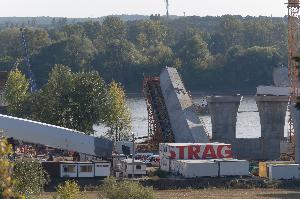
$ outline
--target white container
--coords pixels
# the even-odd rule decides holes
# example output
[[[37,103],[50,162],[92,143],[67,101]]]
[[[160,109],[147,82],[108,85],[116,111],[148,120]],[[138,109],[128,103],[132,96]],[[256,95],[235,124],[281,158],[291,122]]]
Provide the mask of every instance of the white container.
[[[171,172],[171,170],[170,165],[171,167],[170,162],[172,160],[166,157],[160,157],[160,164],[159,162],[160,166],[160,169],[167,172]]]
[[[91,177],[89,178],[94,177],[94,164],[90,162],[78,162],[78,177],[84,178]]]
[[[147,174],[146,169],[146,164],[143,162],[139,160],[134,160],[134,164],[132,164],[132,159],[123,159],[121,165],[121,171],[123,172],[124,176],[130,176],[132,175],[132,171],[134,168],[134,175],[145,175]]]
[[[213,177],[218,176],[218,163],[213,161],[207,160],[178,160],[178,162],[183,166],[179,170],[183,176],[187,178],[206,177]]]
[[[250,175],[249,170],[249,163],[247,160],[229,159],[227,160],[215,160],[215,162],[218,162],[219,166],[219,176],[246,176]]]
[[[73,162],[60,162],[60,177],[74,178],[78,177],[77,172],[78,168],[77,167],[77,163]]]
[[[270,164],[269,167],[269,178],[272,179],[298,179],[300,178],[299,165],[300,164]]]
[[[110,176],[111,170],[111,166],[110,162],[106,162],[105,161],[101,162],[94,162],[95,168],[95,177],[105,177]]]

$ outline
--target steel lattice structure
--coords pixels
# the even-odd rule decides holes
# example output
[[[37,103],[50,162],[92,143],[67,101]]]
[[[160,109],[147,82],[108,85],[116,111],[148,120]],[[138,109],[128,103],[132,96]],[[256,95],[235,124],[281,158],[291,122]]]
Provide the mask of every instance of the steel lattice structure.
[[[149,148],[153,150],[158,150],[159,143],[168,142],[174,142],[174,138],[166,106],[161,92],[160,83],[159,77],[149,77],[144,79],[143,84],[143,94],[146,101],[147,108],[148,114],[148,132]]]
[[[299,0],[289,0],[287,4],[288,12],[288,65],[290,84],[290,90],[289,109],[293,104],[297,102],[298,92],[299,94],[298,71],[298,63],[293,59],[297,56],[298,52],[298,43],[299,21]],[[293,148],[295,147],[294,128],[293,122],[291,114],[291,110],[288,111],[290,112],[289,119],[289,138],[293,146]],[[293,151],[293,156],[294,154],[294,149]]]

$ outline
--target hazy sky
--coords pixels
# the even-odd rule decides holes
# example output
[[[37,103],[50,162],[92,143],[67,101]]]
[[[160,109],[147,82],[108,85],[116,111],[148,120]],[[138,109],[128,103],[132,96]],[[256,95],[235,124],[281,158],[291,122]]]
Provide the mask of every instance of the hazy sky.
[[[158,13],[165,14],[165,0],[0,0],[0,16],[48,16],[71,17],[97,17],[115,14],[139,14],[148,15]],[[284,4],[288,0],[169,0],[170,4],[170,14],[175,15],[182,15],[185,11],[187,16],[192,15],[197,15],[204,16],[209,15],[213,16],[226,14],[247,15],[256,16],[260,15],[269,16],[272,14],[274,16],[284,16],[287,12]]]

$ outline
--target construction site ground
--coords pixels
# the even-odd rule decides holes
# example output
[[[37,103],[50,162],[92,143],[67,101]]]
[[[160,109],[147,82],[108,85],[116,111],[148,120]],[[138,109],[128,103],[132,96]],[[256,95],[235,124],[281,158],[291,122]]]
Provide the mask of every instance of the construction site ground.
[[[155,198],[160,199],[179,199],[183,198],[188,199],[195,199],[202,198],[217,199],[221,198],[228,199],[262,199],[274,198],[283,199],[300,199],[300,190],[294,190],[272,189],[216,189],[212,188],[210,189],[205,189],[195,190],[191,189],[169,190],[155,190]],[[97,192],[91,192],[86,192],[85,198],[90,199],[97,199]],[[41,198],[47,199],[51,199],[54,193],[52,192],[46,192],[42,194]]]

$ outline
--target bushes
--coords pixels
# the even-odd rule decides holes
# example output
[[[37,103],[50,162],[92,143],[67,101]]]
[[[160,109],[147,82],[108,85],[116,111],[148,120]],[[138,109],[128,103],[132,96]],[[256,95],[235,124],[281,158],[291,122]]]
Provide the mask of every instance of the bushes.
[[[57,191],[55,195],[54,194],[54,199],[75,199],[84,198],[82,194],[81,192],[80,194],[80,188],[78,184],[74,181],[67,181],[62,185],[61,183],[56,189]]]
[[[117,182],[115,178],[111,177],[109,177],[104,180],[104,185],[100,186],[98,194],[99,198],[118,199],[154,199],[154,192],[152,188],[148,188],[144,187],[137,182],[129,181],[123,181]]]
[[[21,194],[26,196],[26,198],[39,198],[36,196],[40,195],[43,190],[44,185],[48,183],[49,179],[49,177],[47,173],[43,170],[41,163],[37,162],[38,161],[22,159],[16,161],[14,166],[13,173],[13,178],[16,182],[14,187],[14,191]]]
[[[0,198],[9,198],[13,195],[12,190],[13,182],[11,178],[11,169],[13,165],[12,164],[6,157],[12,153],[11,147],[8,143],[7,140],[0,135]]]

